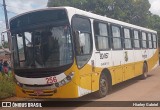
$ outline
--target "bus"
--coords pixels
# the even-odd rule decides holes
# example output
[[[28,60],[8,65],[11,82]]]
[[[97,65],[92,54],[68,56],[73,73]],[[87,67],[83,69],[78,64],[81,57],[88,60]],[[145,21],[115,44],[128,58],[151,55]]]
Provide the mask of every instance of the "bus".
[[[14,76],[16,84],[16,93],[18,97],[43,98],[77,98],[92,93],[99,98],[105,97],[111,89],[113,85],[120,83],[138,76],[142,79],[146,79],[149,71],[151,71],[159,65],[158,50],[158,39],[156,31],[141,27],[117,20],[95,14],[71,7],[54,7],[52,8],[40,9],[24,13],[12,18],[9,22],[11,28],[7,31],[9,34],[11,57],[13,66]]]

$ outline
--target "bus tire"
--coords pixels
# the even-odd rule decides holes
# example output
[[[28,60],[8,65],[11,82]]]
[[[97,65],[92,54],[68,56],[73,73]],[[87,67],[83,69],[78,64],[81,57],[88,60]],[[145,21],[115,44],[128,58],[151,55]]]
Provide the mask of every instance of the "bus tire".
[[[143,66],[143,73],[140,77],[141,80],[142,78],[142,80],[147,78],[148,74],[148,68],[147,63],[144,63]]]
[[[94,93],[94,95],[97,97],[95,98],[100,98],[104,97],[108,94],[109,90],[109,84],[107,78],[103,72],[100,77],[99,84],[99,90]]]

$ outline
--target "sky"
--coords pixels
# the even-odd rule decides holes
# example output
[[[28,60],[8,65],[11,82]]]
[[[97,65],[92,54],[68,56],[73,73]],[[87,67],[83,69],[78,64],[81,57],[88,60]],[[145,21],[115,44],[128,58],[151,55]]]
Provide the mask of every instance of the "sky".
[[[41,8],[45,8],[47,5],[48,0],[6,0],[7,9],[8,13],[8,17],[9,19],[14,16],[18,14],[32,10]],[[150,11],[154,14],[156,14],[160,16],[160,0],[149,0],[149,1],[151,5]],[[0,34],[2,30],[5,30],[5,24],[4,20],[3,5],[2,7],[3,0],[0,0]]]
[[[48,0],[4,0],[6,1],[8,16],[9,19],[13,17],[18,14],[32,10],[41,8],[45,8],[47,5]],[[4,18],[5,20],[4,15],[3,8],[2,3],[3,5],[3,0],[0,0],[0,34],[4,29],[5,31],[5,23]]]

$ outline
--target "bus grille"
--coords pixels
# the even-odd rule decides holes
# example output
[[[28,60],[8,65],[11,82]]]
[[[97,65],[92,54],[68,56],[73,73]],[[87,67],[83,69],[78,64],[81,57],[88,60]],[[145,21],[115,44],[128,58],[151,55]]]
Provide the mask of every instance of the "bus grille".
[[[24,91],[22,92],[30,96],[51,96],[57,92],[57,90],[23,90],[25,89],[21,90]]]
[[[54,90],[52,86],[54,85],[23,85],[22,89],[23,87],[22,91],[24,91],[22,92],[30,96],[51,96],[57,92],[57,91],[55,88]]]

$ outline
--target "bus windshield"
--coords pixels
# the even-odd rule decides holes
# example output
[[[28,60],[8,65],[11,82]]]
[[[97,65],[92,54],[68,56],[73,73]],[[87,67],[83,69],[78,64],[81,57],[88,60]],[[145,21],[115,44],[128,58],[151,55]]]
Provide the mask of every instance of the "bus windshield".
[[[64,66],[72,63],[73,62],[73,58],[71,38],[70,31],[70,27],[66,25],[64,26],[53,26],[50,25],[38,28],[37,28],[31,31],[27,31],[19,32],[13,35],[11,35],[15,38],[14,49],[14,64],[15,68],[48,68]]]

